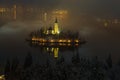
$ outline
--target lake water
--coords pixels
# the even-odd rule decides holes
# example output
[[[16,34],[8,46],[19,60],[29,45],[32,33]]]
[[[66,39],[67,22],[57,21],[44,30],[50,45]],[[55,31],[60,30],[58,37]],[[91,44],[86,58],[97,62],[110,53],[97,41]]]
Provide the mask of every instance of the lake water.
[[[34,59],[37,64],[37,62],[41,63],[45,63],[44,62],[47,58],[52,59],[54,59],[53,55],[49,55],[48,53],[41,53],[41,51],[39,47],[33,47],[29,46],[27,42],[25,40],[28,36],[30,32],[36,30],[40,28],[40,24],[38,21],[30,22],[24,22],[14,21],[16,22],[11,22],[4,24],[1,25],[0,30],[0,63],[3,64],[5,63],[7,59],[12,59],[13,57],[17,57],[23,62],[25,57],[28,53],[29,52],[32,54]],[[79,52],[79,56],[85,57],[87,58],[91,58],[95,56],[98,56],[99,59],[104,60],[108,57],[109,54],[113,55],[112,56],[113,62],[116,63],[119,61],[120,55],[120,31],[119,33],[120,28],[119,25],[115,26],[106,27],[106,28],[103,26],[81,26],[77,25],[80,27],[76,27],[75,26],[74,31],[77,30],[79,31],[81,36],[84,37],[87,42],[87,43],[80,46],[78,50]],[[71,57],[75,54],[75,51],[67,50],[63,51],[59,51],[59,56],[63,56],[65,58],[66,62],[70,62]],[[72,28],[71,29],[72,31]]]

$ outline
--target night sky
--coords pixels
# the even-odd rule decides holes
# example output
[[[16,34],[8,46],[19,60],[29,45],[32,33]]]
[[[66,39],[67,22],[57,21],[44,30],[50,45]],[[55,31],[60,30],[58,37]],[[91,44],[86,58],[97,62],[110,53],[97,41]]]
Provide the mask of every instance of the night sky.
[[[1,5],[2,4],[7,4],[5,3],[10,4],[15,4],[13,3],[27,5],[32,5],[41,7],[46,8],[52,8],[50,9],[55,8],[66,8],[71,10],[77,13],[81,13],[84,12],[95,15],[104,16],[109,16],[120,17],[119,15],[120,11],[119,6],[120,8],[120,1],[118,0],[0,0]]]

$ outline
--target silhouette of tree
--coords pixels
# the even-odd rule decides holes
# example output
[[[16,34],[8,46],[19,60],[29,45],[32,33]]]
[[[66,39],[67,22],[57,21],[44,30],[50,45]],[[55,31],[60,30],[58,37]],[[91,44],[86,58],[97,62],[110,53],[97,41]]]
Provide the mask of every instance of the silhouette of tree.
[[[29,68],[32,64],[33,62],[32,57],[30,53],[29,52],[25,59],[24,66],[23,65],[24,69]]]
[[[120,66],[120,59],[118,62],[118,66]]]
[[[46,62],[46,67],[49,67],[50,66],[50,62],[48,58]]]
[[[10,69],[11,67],[10,62],[11,61],[7,60],[4,71],[5,77],[6,80],[8,80],[9,76],[11,70]]]
[[[112,60],[111,55],[110,53],[106,61],[109,68],[112,68]]]
[[[41,37],[44,37],[44,33],[43,35],[44,32],[44,29],[42,27],[39,32],[39,33]]]
[[[115,80],[116,76],[114,72],[111,72],[111,75],[109,76],[110,78],[110,80]]]
[[[77,51],[76,55],[72,57],[72,63],[74,63],[75,64],[80,62],[79,51]]]
[[[64,63],[64,57],[62,55],[61,58],[57,60],[56,64],[58,65]]]
[[[19,61],[18,58],[14,58],[12,62],[11,69],[11,71],[16,71],[19,65]]]
[[[76,32],[74,35],[74,36],[77,40],[79,37],[79,32]]]
[[[104,73],[101,65],[99,61],[97,56],[94,58],[93,58],[90,71],[91,73],[89,77],[88,76],[88,80],[104,80]]]

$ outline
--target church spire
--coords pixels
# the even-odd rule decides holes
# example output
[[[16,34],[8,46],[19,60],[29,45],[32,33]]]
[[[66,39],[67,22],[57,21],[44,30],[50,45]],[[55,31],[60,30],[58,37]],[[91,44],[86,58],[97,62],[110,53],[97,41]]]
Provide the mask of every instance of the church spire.
[[[58,23],[57,17],[55,20],[55,23]]]

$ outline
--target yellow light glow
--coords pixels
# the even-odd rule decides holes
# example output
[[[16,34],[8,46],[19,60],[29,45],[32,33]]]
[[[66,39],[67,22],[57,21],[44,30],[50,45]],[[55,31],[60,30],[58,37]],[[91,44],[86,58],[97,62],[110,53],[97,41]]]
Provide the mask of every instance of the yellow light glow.
[[[50,40],[50,42],[54,42],[54,40]]]
[[[0,8],[0,12],[4,13],[2,12],[4,12],[4,8]]]
[[[67,14],[69,12],[66,10],[57,10],[53,11],[53,14],[59,14],[60,15]]]
[[[43,42],[46,42],[45,38],[44,40],[43,38]]]
[[[52,48],[51,50],[53,53],[54,49],[54,48]]]
[[[37,38],[33,37],[32,38],[33,41],[37,40]]]
[[[59,40],[59,42],[63,42],[63,40]]]
[[[47,48],[47,51],[49,51],[49,48]]]
[[[75,44],[75,46],[78,46],[80,44]]]
[[[54,23],[54,33],[57,34],[59,33],[59,30],[58,23]]]
[[[59,34],[60,34],[60,31],[56,32]]]
[[[71,44],[68,44],[68,46],[71,46]]]
[[[105,21],[104,26],[107,27],[108,25],[107,21],[106,23]]]
[[[0,78],[0,80],[5,80],[5,76],[3,75],[1,75]]]
[[[59,48],[54,48],[54,58],[58,58],[58,56]]]
[[[63,42],[68,42],[65,40],[63,40]]]
[[[52,34],[54,34],[54,30],[52,30]]]
[[[72,42],[70,41],[72,40],[68,40],[68,43]]]
[[[76,43],[80,42],[78,41],[80,40],[75,40]]]

